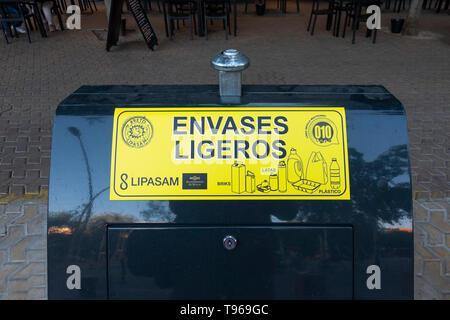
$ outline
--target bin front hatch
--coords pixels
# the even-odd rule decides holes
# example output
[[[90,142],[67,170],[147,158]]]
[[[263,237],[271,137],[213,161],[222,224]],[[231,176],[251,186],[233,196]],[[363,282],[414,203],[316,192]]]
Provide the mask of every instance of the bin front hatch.
[[[235,226],[231,227],[177,226],[154,225],[150,227],[134,226],[108,226],[108,298],[113,299],[353,299],[353,232],[351,226]]]

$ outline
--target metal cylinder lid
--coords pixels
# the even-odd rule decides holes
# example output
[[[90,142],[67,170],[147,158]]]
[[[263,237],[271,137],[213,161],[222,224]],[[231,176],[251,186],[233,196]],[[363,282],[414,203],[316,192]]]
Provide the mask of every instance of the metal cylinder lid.
[[[231,71],[229,72],[237,71],[241,71],[246,69],[249,65],[249,58],[242,54],[238,50],[234,49],[227,49],[218,54],[210,60],[213,67],[217,70],[222,71]]]

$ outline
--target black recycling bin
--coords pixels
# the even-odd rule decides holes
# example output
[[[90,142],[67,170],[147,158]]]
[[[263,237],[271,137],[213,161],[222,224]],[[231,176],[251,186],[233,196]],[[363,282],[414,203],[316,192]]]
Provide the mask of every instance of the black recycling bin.
[[[334,85],[241,85],[241,72],[248,64],[235,50],[222,53],[213,63],[219,74],[220,85],[83,86],[61,102],[56,111],[52,146],[48,222],[48,297],[52,299],[413,299],[413,245],[411,184],[405,111],[401,103],[382,86]]]
[[[403,19],[391,19],[391,32],[394,33],[401,33],[404,23],[405,20]]]

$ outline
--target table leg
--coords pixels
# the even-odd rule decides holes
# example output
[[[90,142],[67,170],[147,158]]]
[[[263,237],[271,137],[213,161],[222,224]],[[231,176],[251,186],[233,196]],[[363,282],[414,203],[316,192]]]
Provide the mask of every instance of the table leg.
[[[438,7],[436,11],[436,13],[440,13],[441,8],[443,1],[444,0],[439,0]]]
[[[201,37],[205,36],[205,32],[204,31],[205,27],[205,23],[206,23],[203,18],[203,6],[204,4],[202,0],[197,0],[198,14],[198,35]]]
[[[42,37],[47,37],[47,34],[44,27],[41,14],[40,15],[40,11],[36,2],[35,2],[32,4],[34,13],[35,14],[37,19],[36,19],[38,23],[38,28],[39,26],[40,32]]]
[[[331,14],[328,14],[327,19],[326,25],[326,29],[327,31],[331,30],[332,21],[333,17],[333,16],[332,12]],[[328,8],[331,12],[331,10],[333,6],[333,1],[329,1],[329,8]]]
[[[163,1],[163,11],[165,27],[166,36],[169,37],[168,27],[167,16],[166,7],[166,3],[167,2]]]
[[[337,21],[336,32],[335,36],[338,37],[339,37],[340,27],[341,19],[341,15],[342,11],[339,9],[338,8],[337,15]]]
[[[60,25],[61,31],[64,31],[64,25],[62,20],[61,13],[59,6],[56,4],[55,10],[56,12],[58,21]]]
[[[426,9],[427,4],[427,0],[423,0],[422,7],[422,9]]]
[[[234,0],[233,9],[234,28],[234,36],[238,35],[237,34],[237,0]]]

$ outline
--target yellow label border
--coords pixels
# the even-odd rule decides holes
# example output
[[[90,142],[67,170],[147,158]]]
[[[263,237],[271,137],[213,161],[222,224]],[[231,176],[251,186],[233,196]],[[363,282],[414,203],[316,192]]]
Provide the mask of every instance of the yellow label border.
[[[116,110],[114,114],[113,135],[113,139],[111,160],[114,160],[114,168],[111,162],[111,177],[114,177],[112,183],[110,181],[110,200],[131,200],[227,200],[328,200],[336,200],[343,201],[351,199],[349,182],[349,162],[347,146],[347,132],[342,114],[345,116],[345,107],[317,106],[300,107],[296,106],[275,108],[271,107],[243,107],[238,107],[151,107],[135,108],[117,107],[116,109],[121,109],[120,113],[116,115]],[[303,112],[334,112],[338,114],[341,122],[342,134],[342,143],[344,162],[343,168],[344,172],[345,187],[340,194],[327,195],[319,194],[314,195],[310,194],[290,195],[286,194],[278,195],[267,195],[263,194],[259,195],[153,195],[121,195],[116,190],[116,170],[115,170],[117,150],[117,134],[121,136],[118,125],[120,116],[129,112],[144,113],[167,112],[170,111],[184,111],[188,112],[192,111],[219,112]],[[113,191],[116,197],[124,198],[122,199],[111,199]],[[348,198],[341,197],[348,191]]]

